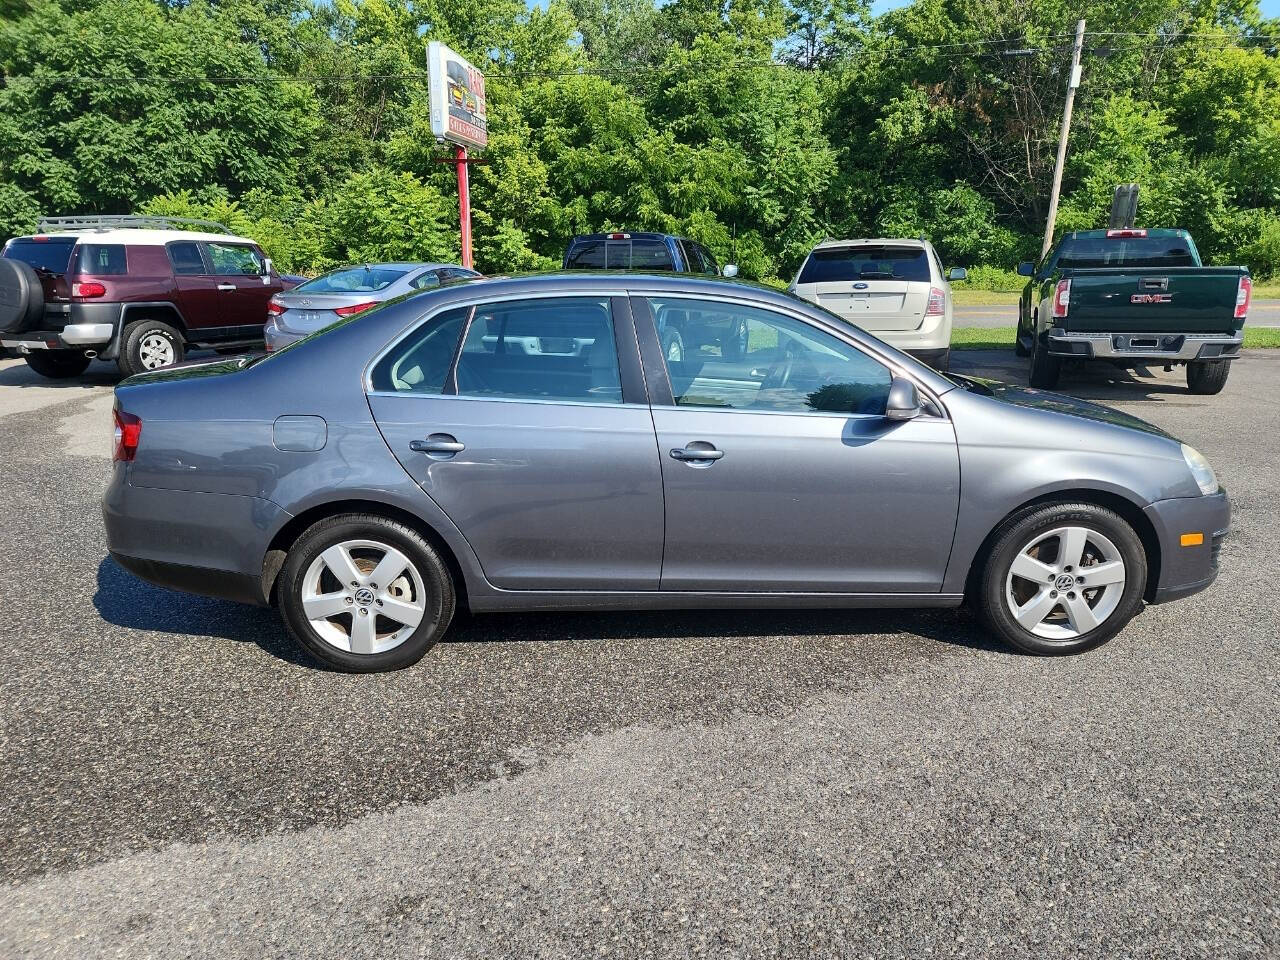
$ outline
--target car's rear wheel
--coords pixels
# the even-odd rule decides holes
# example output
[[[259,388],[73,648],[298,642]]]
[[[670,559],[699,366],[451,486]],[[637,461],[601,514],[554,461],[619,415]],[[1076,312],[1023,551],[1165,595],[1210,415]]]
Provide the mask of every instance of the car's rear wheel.
[[[122,330],[120,351],[117,363],[123,376],[130,376],[146,371],[172,365],[181,361],[184,354],[184,342],[181,334],[171,326],[158,320],[146,319],[132,322]]]
[[[1033,333],[1028,383],[1033,387],[1052,390],[1057,388],[1060,379],[1062,362],[1061,358],[1048,354],[1046,345],[1038,334]]]
[[[1008,643],[1025,652],[1046,655],[1072,654],[1096,647],[1113,638],[1140,610],[1148,573],[1144,548],[1135,530],[1114,511],[1088,503],[1066,503],[1031,507],[1006,521],[998,530],[980,584],[979,608],[987,624]]]
[[[684,338],[680,330],[674,327],[667,327],[662,336],[662,346],[665,359],[669,362],[683,362],[685,358],[685,343]]]
[[[36,373],[51,379],[63,379],[75,377],[85,372],[92,360],[82,352],[73,350],[33,351],[25,357],[28,366]]]
[[[1223,360],[1212,360],[1208,361],[1194,361],[1187,364],[1187,382],[1191,393],[1201,395],[1212,395],[1220,393],[1224,387],[1230,371],[1230,362]]]
[[[378,672],[400,669],[418,662],[446,631],[454,613],[455,593],[450,571],[432,546],[413,528],[378,515],[345,514],[319,521],[302,534],[288,553],[279,584],[278,603],[289,632],[300,645],[331,666],[347,672]]]

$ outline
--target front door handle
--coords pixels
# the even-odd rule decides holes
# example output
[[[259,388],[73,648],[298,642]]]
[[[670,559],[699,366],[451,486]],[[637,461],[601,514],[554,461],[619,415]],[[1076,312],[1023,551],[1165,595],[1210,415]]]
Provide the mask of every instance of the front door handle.
[[[465,444],[456,440],[452,435],[444,434],[433,434],[425,440],[414,440],[409,443],[410,451],[432,454],[455,454],[465,449]]]
[[[701,448],[691,446],[683,448],[675,448],[670,450],[670,456],[674,459],[686,462],[706,462],[718,460],[724,457],[724,452],[709,445]]]
[[[235,284],[225,283],[219,283],[216,288],[220,291],[233,291],[237,290],[237,286]]]

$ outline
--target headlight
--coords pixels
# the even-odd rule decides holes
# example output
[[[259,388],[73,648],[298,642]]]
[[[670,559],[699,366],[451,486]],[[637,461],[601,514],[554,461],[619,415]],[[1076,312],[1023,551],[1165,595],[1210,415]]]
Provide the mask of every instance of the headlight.
[[[1206,459],[1195,449],[1185,444],[1181,444],[1181,449],[1184,459],[1203,495],[1210,495],[1215,493],[1220,489],[1214,471]]]

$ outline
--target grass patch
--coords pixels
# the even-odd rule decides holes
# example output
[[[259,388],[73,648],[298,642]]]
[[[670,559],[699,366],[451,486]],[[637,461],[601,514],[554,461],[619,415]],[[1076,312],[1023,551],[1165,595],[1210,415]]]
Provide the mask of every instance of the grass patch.
[[[1014,346],[1016,328],[1011,326],[993,328],[971,327],[953,327],[951,344],[953,349],[962,350],[991,349],[1010,349]],[[1260,349],[1280,349],[1280,328],[1246,327],[1244,343],[1245,348]]]
[[[1018,304],[1020,295],[1016,292],[1005,292],[977,289],[971,289],[956,285],[952,286],[953,304],[961,306],[986,306],[1009,305],[1014,306]]]
[[[1256,299],[1280,299],[1280,281],[1274,280],[1263,283],[1255,283],[1253,290],[1253,297]]]

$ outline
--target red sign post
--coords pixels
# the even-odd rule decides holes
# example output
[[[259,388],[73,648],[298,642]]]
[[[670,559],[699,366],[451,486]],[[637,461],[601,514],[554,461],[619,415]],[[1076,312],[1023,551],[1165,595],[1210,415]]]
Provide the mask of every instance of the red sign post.
[[[455,145],[453,156],[439,158],[439,162],[455,165],[457,178],[460,216],[461,248],[461,264],[468,269],[473,269],[473,258],[469,185],[469,164],[479,161],[469,157],[466,147],[461,145]]]
[[[484,149],[487,145],[487,118],[484,76],[467,61],[439,42],[431,41],[428,45],[429,89],[432,133],[439,141],[453,143],[453,155],[440,161],[455,164],[459,198],[462,266],[473,268],[469,186],[469,164],[479,162],[469,157],[467,148]]]

